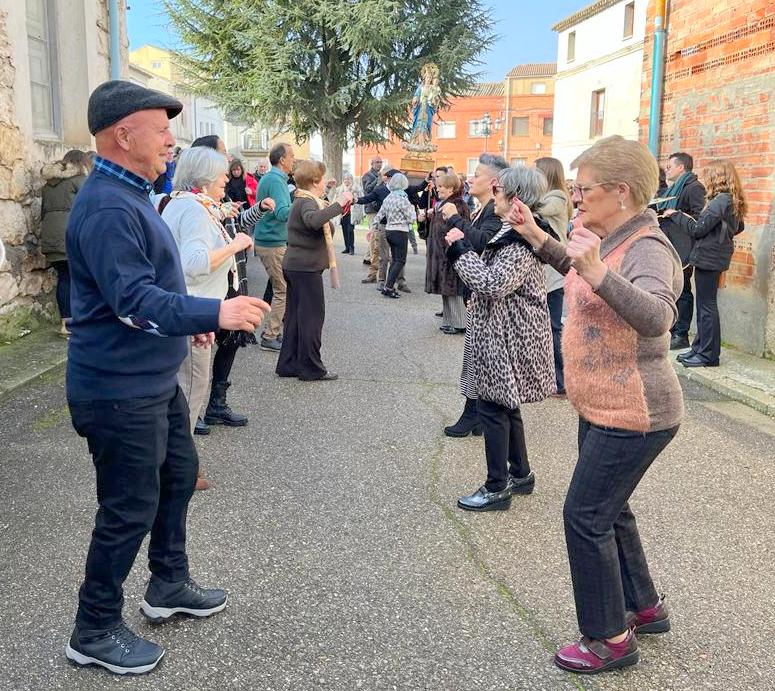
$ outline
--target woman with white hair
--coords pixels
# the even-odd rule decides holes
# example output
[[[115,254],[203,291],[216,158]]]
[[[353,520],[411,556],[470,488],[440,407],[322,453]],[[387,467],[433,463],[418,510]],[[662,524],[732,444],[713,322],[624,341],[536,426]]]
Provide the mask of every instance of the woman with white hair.
[[[224,299],[229,292],[229,274],[235,281],[237,275],[235,255],[252,247],[253,241],[250,235],[239,231],[233,241],[222,224],[225,218],[237,216],[237,206],[222,203],[228,178],[228,161],[224,155],[211,148],[200,146],[183,151],[178,161],[173,182],[173,192],[160,209],[162,217],[170,228],[179,250],[188,295]],[[190,344],[189,352],[178,373],[178,380],[189,404],[192,431],[209,392],[212,345],[199,348]],[[271,205],[266,199],[239,217],[241,225],[251,227]],[[197,489],[206,489],[210,484],[201,476],[197,482]]]
[[[464,510],[481,511],[508,509],[513,495],[531,494],[536,481],[529,465],[520,408],[521,404],[542,401],[555,391],[552,339],[542,264],[524,239],[506,221],[514,199],[519,198],[530,208],[536,208],[546,190],[546,179],[540,171],[523,166],[504,169],[493,188],[495,212],[503,221],[502,227],[485,246],[480,257],[461,229],[454,228],[446,234],[447,258],[459,276],[471,290],[460,392],[468,399],[478,399],[478,414],[484,436],[488,479],[476,492],[459,498],[458,506]],[[554,233],[549,225],[539,220],[546,232]]]
[[[399,294],[395,288],[396,283],[406,262],[409,234],[411,228],[416,219],[416,210],[407,197],[408,179],[403,173],[396,173],[387,182],[387,187],[390,192],[377,213],[377,222],[385,225],[387,242],[390,247],[391,259],[385,284],[382,290],[383,295],[390,298],[400,298]]]

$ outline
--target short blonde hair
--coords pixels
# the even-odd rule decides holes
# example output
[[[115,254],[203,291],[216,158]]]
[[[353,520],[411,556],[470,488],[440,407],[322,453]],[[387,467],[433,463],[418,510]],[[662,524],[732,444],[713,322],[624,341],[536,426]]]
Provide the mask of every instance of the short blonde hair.
[[[309,189],[314,184],[322,180],[326,172],[326,168],[325,164],[319,161],[307,160],[301,160],[295,167],[293,171],[293,176],[297,186],[302,189]]]
[[[598,182],[622,183],[627,184],[630,190],[630,196],[636,208],[640,210],[644,210],[657,191],[659,183],[659,167],[657,161],[645,145],[637,141],[627,140],[618,134],[597,141],[594,145],[585,151],[572,162],[570,168],[574,170],[583,166],[593,169]]]
[[[452,189],[454,193],[462,191],[463,183],[458,175],[454,173],[444,173],[437,178],[436,185]]]

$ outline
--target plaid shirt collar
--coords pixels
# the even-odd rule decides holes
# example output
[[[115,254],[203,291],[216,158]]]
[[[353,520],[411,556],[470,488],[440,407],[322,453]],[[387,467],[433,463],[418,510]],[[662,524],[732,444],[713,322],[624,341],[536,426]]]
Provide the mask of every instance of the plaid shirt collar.
[[[153,191],[153,186],[150,182],[115,163],[97,155],[94,160],[94,168],[99,171],[105,174],[121,181],[133,187],[141,190],[150,196]]]

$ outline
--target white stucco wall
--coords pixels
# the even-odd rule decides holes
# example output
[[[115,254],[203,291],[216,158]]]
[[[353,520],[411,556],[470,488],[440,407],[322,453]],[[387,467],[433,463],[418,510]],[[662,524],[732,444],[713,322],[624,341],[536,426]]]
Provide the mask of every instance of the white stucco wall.
[[[567,171],[571,161],[594,142],[596,138],[590,138],[590,125],[592,92],[605,88],[605,105],[602,137],[617,134],[633,139],[638,138],[638,119],[640,111],[641,81],[647,0],[635,0],[634,28],[632,37],[623,40],[624,10],[627,0],[623,0],[597,14],[563,30],[558,35],[558,70],[555,83],[554,120],[552,155],[562,161]],[[569,62],[567,52],[569,32],[576,32],[575,59]]]

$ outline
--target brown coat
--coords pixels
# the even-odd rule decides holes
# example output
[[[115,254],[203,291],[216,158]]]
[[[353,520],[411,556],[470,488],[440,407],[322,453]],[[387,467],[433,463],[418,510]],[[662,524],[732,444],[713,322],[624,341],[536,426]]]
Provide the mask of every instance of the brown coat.
[[[438,201],[431,221],[427,244],[425,292],[445,296],[465,295],[465,287],[445,255],[447,246],[444,238],[453,225],[444,219],[440,211],[441,206],[446,203],[452,203],[456,206],[458,215],[465,220],[470,220],[469,208],[460,195],[454,195],[446,200]]]

